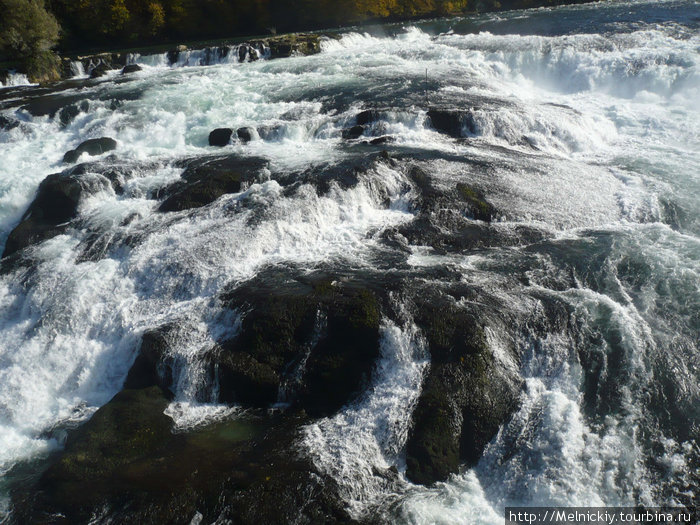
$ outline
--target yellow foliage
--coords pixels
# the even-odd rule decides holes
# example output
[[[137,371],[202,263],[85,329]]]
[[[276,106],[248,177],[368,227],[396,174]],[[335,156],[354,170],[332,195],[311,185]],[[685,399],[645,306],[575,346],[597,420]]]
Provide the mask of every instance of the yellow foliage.
[[[124,0],[115,0],[112,4],[110,9],[113,28],[119,30],[125,27],[128,22],[130,17],[130,13],[128,9],[125,4]]]

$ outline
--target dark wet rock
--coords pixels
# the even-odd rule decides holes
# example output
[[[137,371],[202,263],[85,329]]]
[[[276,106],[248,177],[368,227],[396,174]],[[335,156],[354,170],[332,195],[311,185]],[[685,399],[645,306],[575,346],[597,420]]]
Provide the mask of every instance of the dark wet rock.
[[[148,331],[144,333],[135,361],[130,369],[124,384],[123,389],[140,389],[157,386],[169,395],[173,380],[172,361],[169,354],[170,346],[168,339],[169,327],[164,327]]]
[[[256,129],[249,127],[240,127],[236,132],[239,141],[245,144],[255,139],[256,133]]]
[[[395,138],[391,136],[382,136],[362,143],[375,146],[389,144],[395,142]]]
[[[477,132],[476,124],[472,115],[468,112],[458,110],[436,109],[430,109],[427,114],[430,121],[430,125],[437,131],[441,133],[446,134],[454,138],[460,138],[464,136],[466,132],[473,134]]]
[[[99,78],[105,76],[112,69],[106,62],[101,62],[93,68],[90,73],[90,78],[93,79]]]
[[[359,158],[349,158],[341,161],[324,164],[319,164],[300,172],[284,173],[274,173],[272,178],[285,187],[285,194],[290,195],[301,185],[311,185],[315,188],[318,195],[326,195],[336,187],[345,190],[357,186],[363,174],[376,168],[377,163],[391,164],[393,162],[385,151],[377,153],[364,154]]]
[[[167,53],[168,60],[171,65],[177,63],[179,59],[180,55],[188,50],[187,46],[183,45],[178,45],[175,49],[169,50]]]
[[[247,44],[243,44],[238,47],[238,56],[239,62],[253,61],[258,59],[258,51],[251,45]]]
[[[50,175],[40,184],[36,197],[25,213],[19,225],[13,229],[7,240],[3,257],[10,255],[32,244],[51,238],[65,231],[69,221],[76,217],[79,203],[84,193],[97,191],[109,185],[108,181],[104,178],[91,176],[84,176],[83,164],[64,172]]]
[[[444,480],[452,473],[456,473],[463,462],[472,467],[478,461],[485,447],[517,408],[521,381],[519,377],[499,363],[488,343],[485,333],[483,305],[476,311],[459,303],[455,297],[426,292],[417,301],[418,312],[416,322],[424,331],[431,355],[431,368],[424,384],[418,404],[413,415],[413,426],[407,444],[407,477],[414,482],[427,485]]]
[[[357,125],[347,129],[343,130],[342,135],[344,139],[351,140],[357,139],[362,136],[365,132],[365,127],[361,125]]]
[[[157,386],[139,390],[125,390],[116,395],[112,400],[94,414],[92,418],[69,439],[63,457],[46,472],[43,482],[49,486],[59,483],[71,493],[70,487],[74,485],[78,486],[99,480],[105,482],[128,464],[155,454],[170,437],[173,421],[163,413],[168,404],[168,400],[163,391]],[[71,494],[64,494],[69,499]]]
[[[62,108],[58,113],[60,123],[64,127],[68,126],[80,113],[88,111],[89,107],[89,102],[85,100],[78,103],[71,104]]]
[[[108,522],[156,524],[161,523],[188,524],[199,513],[203,523],[224,522],[247,524],[270,523],[329,524],[354,523],[347,514],[339,497],[337,484],[328,476],[318,472],[308,459],[301,458],[295,450],[299,426],[309,421],[302,415],[282,416],[253,413],[181,433],[171,433],[172,421],[162,413],[167,401],[155,387],[148,389],[123,391],[95,414],[91,420],[70,436],[65,452],[61,453],[38,482],[13,497],[13,509],[20,523],[37,523],[51,513],[51,523],[86,523],[97,515]]]
[[[197,208],[209,204],[225,194],[238,193],[242,188],[242,184],[254,182],[261,171],[268,163],[263,159],[255,158],[241,158],[233,155],[229,156],[199,157],[180,163],[185,169],[181,180],[165,190],[166,198],[158,210],[164,212],[180,211],[193,208]]]
[[[238,402],[251,406],[264,407],[279,401],[280,387],[286,387],[286,399],[313,415],[330,415],[345,404],[368,378],[379,352],[380,305],[375,292],[358,284],[336,283],[329,277],[319,276],[292,278],[272,274],[259,278],[230,292],[224,299],[228,307],[245,313],[239,336],[223,345],[214,358],[218,369],[221,401]]]
[[[417,166],[409,168],[409,177],[420,191],[420,200],[419,204],[421,212],[432,216],[442,221],[444,227],[445,215],[451,213],[456,218],[464,216],[488,222],[494,217],[495,211],[492,205],[486,201],[483,195],[480,191],[465,183],[457,183],[454,188],[438,186],[433,181],[430,175],[423,169]]]
[[[229,145],[234,130],[230,128],[219,128],[212,131],[209,135],[208,141],[210,146],[223,147]]]
[[[320,53],[321,49],[320,43],[321,39],[320,35],[316,34],[300,34],[290,34],[266,39],[263,41],[268,47],[270,51],[270,58],[284,58],[296,55],[310,55]]]
[[[127,64],[121,71],[121,75],[124,75],[142,71],[143,68],[137,64]]]
[[[64,127],[71,123],[80,112],[80,110],[77,105],[70,105],[63,108],[59,113],[59,119],[63,127]]]
[[[352,523],[339,496],[336,481],[317,471],[310,460],[301,456],[296,443],[300,427],[310,421],[303,413],[284,414],[254,411],[184,432],[173,432],[173,422],[164,412],[171,398],[160,386],[147,386],[154,378],[143,374],[143,370],[153,371],[153,362],[167,350],[167,329],[151,332],[145,336],[141,349],[142,363],[137,359],[130,372],[127,386],[82,426],[70,432],[64,451],[49,460],[50,464],[40,479],[13,493],[13,510],[20,523],[40,522],[50,511],[53,523],[87,522],[96,515],[114,523],[189,523],[198,512],[206,523],[229,520],[234,523],[331,523]],[[137,389],[136,377],[143,386]]]
[[[371,109],[369,110],[365,110],[357,114],[355,118],[356,124],[361,126],[365,126],[373,124],[382,120],[382,114],[379,110]]]
[[[107,137],[102,137],[95,139],[90,139],[81,143],[77,148],[68,152],[64,155],[63,162],[66,163],[75,163],[84,152],[91,156],[100,155],[109,151],[116,149],[117,143],[114,139]]]
[[[0,115],[0,130],[8,131],[16,128],[21,125],[18,120]]]

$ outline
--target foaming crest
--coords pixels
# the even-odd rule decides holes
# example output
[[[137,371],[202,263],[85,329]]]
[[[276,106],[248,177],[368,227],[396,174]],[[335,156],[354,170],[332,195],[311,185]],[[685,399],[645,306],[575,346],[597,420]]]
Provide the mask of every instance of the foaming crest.
[[[97,262],[76,262],[76,250],[84,233],[73,231],[42,244],[33,251],[38,263],[33,270],[10,274],[0,279],[3,344],[0,355],[0,404],[3,424],[14,430],[3,434],[9,441],[0,460],[5,466],[48,445],[32,437],[54,422],[68,417],[80,402],[100,407],[120,388],[138,345],[139,334],[149,328],[189,319],[174,342],[176,391],[182,401],[207,401],[213,394],[201,393],[205,379],[199,358],[218,337],[222,325],[235,328],[236,322],[220,318],[215,306],[209,306],[209,299],[228,282],[250,278],[261,265],[282,261],[312,262],[362,253],[371,241],[366,232],[408,220],[407,204],[402,201],[405,184],[400,174],[385,167],[352,189],[333,188],[328,196],[319,197],[311,186],[300,187],[294,198],[283,198],[279,184],[273,181],[253,185],[243,194],[222,199],[195,215],[184,213],[170,217],[146,212],[143,217],[113,231],[115,236],[135,235],[143,241],[130,250],[115,252]],[[247,201],[266,218],[250,225],[253,211],[231,214],[230,209],[238,201]],[[387,210],[382,203],[387,196],[394,202]],[[105,224],[100,214],[91,216],[100,224]],[[40,368],[29,365],[32,361],[46,364]],[[104,194],[108,201],[115,196]]]
[[[398,477],[400,471],[405,470],[401,453],[407,439],[411,414],[420,394],[422,377],[428,363],[425,345],[415,325],[410,323],[403,327],[385,319],[381,328],[381,356],[374,373],[373,385],[363,397],[334,416],[304,428],[303,445],[318,468],[338,481],[341,495],[353,516],[360,519],[366,511],[379,509],[397,488],[401,482]]]

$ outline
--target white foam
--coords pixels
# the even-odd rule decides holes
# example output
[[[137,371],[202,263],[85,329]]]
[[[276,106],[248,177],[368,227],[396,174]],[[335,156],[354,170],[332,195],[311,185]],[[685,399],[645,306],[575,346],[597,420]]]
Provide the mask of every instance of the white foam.
[[[340,493],[352,515],[358,519],[367,511],[378,506],[387,495],[387,488],[392,483],[378,473],[392,467],[405,471],[405,466],[400,454],[407,440],[411,414],[420,393],[423,373],[428,364],[425,344],[415,326],[411,324],[402,328],[385,319],[382,325],[381,357],[374,375],[373,385],[357,403],[346,408],[336,415],[304,428],[304,445],[317,467],[337,480],[340,486]]]
[[[397,101],[364,135],[391,134],[406,152],[438,152],[475,163],[425,162],[425,168],[447,187],[463,180],[481,189],[502,214],[492,226],[507,234],[526,224],[551,235],[554,242],[578,242],[590,228],[615,239],[608,264],[616,264],[629,253],[640,257],[659,273],[637,292],[617,282],[614,299],[585,289],[563,292],[562,299],[577,306],[583,319],[606,307],[623,328],[631,364],[642,384],[650,376],[642,357],[664,358],[655,330],[666,331],[686,344],[684,353],[672,355],[687,396],[698,395],[688,334],[698,279],[698,216],[679,217],[678,233],[659,223],[667,199],[690,211],[698,209],[697,153],[700,149],[700,117],[698,113],[698,36],[678,27],[660,25],[626,28],[617,35],[580,34],[554,37],[451,33],[435,37],[413,27],[394,38],[352,34],[323,41],[321,55],[237,64],[236,60],[202,68],[203,53],[184,53],[172,69],[165,55],[131,58],[145,69],[125,83],[103,82],[64,94],[87,96],[90,107],[63,128],[57,118],[33,117],[21,109],[9,115],[22,121],[22,126],[0,133],[0,247],[25,210],[45,175],[62,170],[62,155],[87,138],[109,136],[118,140],[117,158],[137,165],[121,196],[106,188],[80,204],[81,225],[30,250],[37,261],[34,273],[20,270],[0,278],[0,470],[57,446],[44,432],[71,418],[84,418],[119,391],[144,330],[175,322],[184,329],[173,334],[177,396],[169,411],[183,429],[226,413],[207,386],[201,361],[224,329],[235,333],[237,320],[223,316],[215,298],[223,286],[249,279],[264,265],[290,262],[309,266],[338,262],[375,267],[372,256],[383,230],[410,220],[412,194],[402,169],[379,163],[350,190],[334,186],[325,196],[305,185],[289,196],[270,174],[344,160],[355,152],[340,135],[356,113],[386,95],[408,87],[417,98]],[[498,523],[501,503],[627,503],[637,491],[646,502],[657,498],[646,479],[633,429],[639,422],[632,385],[625,401],[628,415],[594,428],[580,409],[580,378],[570,342],[555,335],[544,342],[546,361],[532,357],[524,366],[528,386],[520,412],[489,448],[481,465],[429,490],[412,486],[399,477],[395,484],[371,471],[398,465],[410,413],[398,409],[415,401],[422,367],[419,339],[410,323],[402,326],[383,324],[383,353],[373,389],[358,403],[308,429],[318,467],[336,477],[350,509],[358,516],[401,491],[400,513],[411,523]],[[180,178],[173,160],[210,153],[257,155],[270,159],[270,171],[240,194],[226,196],[198,211],[159,215],[148,195]],[[446,266],[463,272],[466,282],[508,292],[519,286],[496,263],[520,253],[511,248],[466,255],[439,256],[425,248],[411,247],[410,265]],[[470,112],[477,127],[458,142],[426,127],[426,105],[441,105]],[[217,127],[275,128],[270,138],[214,150],[207,145],[208,132]],[[101,261],[76,263],[87,230],[104,232],[107,238],[134,237],[138,242],[107,253]],[[520,428],[529,435],[532,456],[522,447],[509,465],[499,465],[507,432]],[[662,459],[671,471],[681,472],[689,457],[686,444],[666,442]],[[533,287],[546,287],[548,267],[545,254],[528,275]],[[511,305],[525,311],[534,306],[513,295]],[[429,85],[438,87],[424,96],[426,68]],[[114,110],[109,99],[124,96]]]

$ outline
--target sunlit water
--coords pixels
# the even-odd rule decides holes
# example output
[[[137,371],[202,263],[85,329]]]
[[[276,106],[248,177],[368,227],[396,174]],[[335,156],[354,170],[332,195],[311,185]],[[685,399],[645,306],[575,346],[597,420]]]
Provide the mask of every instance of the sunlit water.
[[[406,173],[379,163],[354,187],[318,196],[311,186],[287,197],[275,180],[264,180],[193,213],[159,214],[148,194],[180,178],[173,160],[208,153],[207,134],[216,127],[268,126],[277,130],[273,137],[228,149],[270,159],[269,171],[286,172],[363,155],[341,138],[341,130],[362,107],[384,108],[383,133],[395,136],[395,150],[416,153],[442,181],[466,180],[482,190],[500,212],[497,227],[508,233],[523,224],[545,231],[547,240],[526,246],[444,255],[413,245],[405,263],[417,267],[447,267],[462,273],[464,281],[487,287],[524,320],[540,309],[539,295],[569,304],[577,326],[543,335],[523,324],[507,335],[522,351],[519,372],[526,380],[519,411],[490,444],[479,464],[430,489],[413,485],[403,477],[403,446],[430,352],[408,314],[401,325],[385,319],[382,330],[382,353],[372,388],[354,405],[303,430],[303,440],[317,467],[338,479],[342,496],[353,516],[381,515],[408,523],[501,523],[506,504],[579,505],[671,504],[691,501],[699,489],[700,371],[700,9],[695,1],[604,3],[376,28],[369,33],[351,32],[324,43],[321,55],[241,64],[234,61],[206,67],[168,67],[162,57],[134,57],[145,69],[126,82],[106,81],[62,92],[61,96],[80,95],[89,105],[68,125],[12,107],[1,113],[20,119],[23,125],[0,134],[0,248],[32,199],[40,181],[61,168],[62,155],[87,138],[109,136],[118,140],[117,156],[132,172],[123,196],[106,189],[81,203],[81,226],[31,249],[37,265],[0,277],[0,517],[6,510],[1,477],[16,463],[41,456],[61,445],[50,429],[87,417],[120,390],[144,330],[186,319],[174,351],[181,366],[177,397],[168,412],[183,425],[232,411],[208,403],[195,359],[238,322],[222,313],[215,298],[223,286],[249,279],[265,265],[288,262],[311,268],[321,264],[372,268],[382,241],[379,232],[413,218]],[[467,141],[457,141],[431,130],[425,119],[429,104],[472,110],[475,126]],[[603,378],[616,381],[615,406],[587,412],[581,348],[604,367]],[[139,243],[114,247],[98,262],[83,262],[78,256],[89,229],[118,238],[137,235]],[[264,210],[263,220],[249,221],[253,210],[231,213],[236,202],[251,202]],[[374,471],[398,465],[400,478],[391,484]],[[488,170],[453,161],[461,157],[480,161]],[[656,385],[673,384],[658,398]],[[495,346],[505,333],[488,335]],[[572,276],[576,285],[560,285]]]

